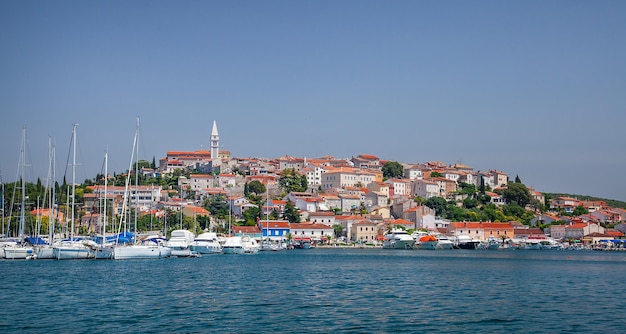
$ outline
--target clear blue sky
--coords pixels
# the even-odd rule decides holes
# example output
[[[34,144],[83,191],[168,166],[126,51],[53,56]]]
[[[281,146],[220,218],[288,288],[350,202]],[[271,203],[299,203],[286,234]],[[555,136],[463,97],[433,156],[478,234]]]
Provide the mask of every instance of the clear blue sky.
[[[140,159],[163,158],[168,150],[208,149],[212,121],[217,120],[221,145],[236,157],[322,156],[349,157],[360,154],[374,154],[383,159],[414,163],[437,160],[450,164],[460,162],[479,170],[498,169],[541,191],[574,193],[626,200],[626,45],[626,2],[620,1],[233,1],[0,1],[0,167],[4,182],[16,180],[22,126],[27,128],[29,169],[34,177],[46,177],[48,136],[56,143],[57,178],[62,178],[68,157],[72,123],[78,123],[78,181],[93,177],[102,170],[104,150],[109,149],[109,172],[124,172],[128,167],[137,115],[141,118]]]

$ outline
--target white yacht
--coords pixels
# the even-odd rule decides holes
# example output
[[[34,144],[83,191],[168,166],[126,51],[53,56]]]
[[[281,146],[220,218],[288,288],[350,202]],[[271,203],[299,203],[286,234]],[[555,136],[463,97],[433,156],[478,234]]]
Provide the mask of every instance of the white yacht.
[[[254,254],[259,252],[260,248],[259,244],[255,239],[248,236],[235,236],[231,237],[228,237],[223,245],[223,254]]]
[[[86,259],[93,258],[94,256],[93,252],[86,242],[80,239],[70,239],[64,240],[58,242],[53,245],[52,250],[54,258],[59,260],[74,259]]]
[[[171,255],[174,256],[184,257],[191,256],[192,252],[190,248],[192,242],[194,241],[195,237],[194,233],[188,230],[175,230],[171,232],[170,238],[165,245],[172,250]]]
[[[436,249],[445,249],[443,250],[453,249],[453,243],[447,236],[443,235],[438,235],[437,237],[438,241],[436,247]]]
[[[204,232],[195,238],[195,240],[191,243],[190,247],[191,251],[200,254],[213,254],[222,253],[222,246],[219,242],[216,233],[212,232]]]
[[[415,243],[415,239],[405,231],[400,229],[393,229],[392,231],[385,235],[385,239],[382,248],[385,249],[412,249]]]
[[[173,250],[163,245],[165,244],[165,239],[155,236],[151,236],[144,239],[141,244],[125,245],[119,245],[114,247],[113,252],[113,259],[119,260],[134,259],[143,259],[166,258],[171,256]]]

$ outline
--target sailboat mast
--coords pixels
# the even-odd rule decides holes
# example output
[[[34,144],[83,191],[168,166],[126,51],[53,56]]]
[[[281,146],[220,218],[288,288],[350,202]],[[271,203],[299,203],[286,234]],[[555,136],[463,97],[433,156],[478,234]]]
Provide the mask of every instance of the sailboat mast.
[[[138,137],[136,140],[137,144],[135,148],[136,152],[135,163],[135,202],[134,223],[134,228],[135,238],[137,235],[137,218],[139,209],[138,200],[138,162],[139,148]],[[137,122],[137,134],[139,130],[139,118],[138,116],[136,120]]]
[[[76,183],[75,180],[76,158],[76,129],[79,124],[75,123],[73,124],[72,147],[73,151],[72,166],[72,181],[71,204],[71,223],[70,240],[74,240],[75,217],[75,187]]]
[[[268,242],[270,238],[269,227],[269,210],[270,206],[269,205],[269,197],[268,184],[266,184],[266,207],[267,205],[266,212],[266,223],[267,233],[266,231]]]
[[[56,195],[56,188],[55,184],[56,176],[56,166],[55,168],[56,150],[54,143],[51,148],[51,185],[50,192],[51,192],[49,208],[49,230],[50,236],[49,243],[51,244],[53,243],[55,227],[55,215]]]
[[[126,214],[127,214],[128,207],[130,204],[129,192],[130,192],[129,188],[131,176],[130,174],[132,170],[132,164],[134,160],[135,151],[137,142],[138,128],[139,124],[137,119],[137,126],[134,137],[133,143],[133,147],[131,153],[131,157],[129,162],[128,175],[125,181],[125,189],[122,204],[122,210],[120,216],[120,220],[119,229],[122,229],[123,225],[123,231],[127,231],[127,224],[128,222]],[[119,238],[119,232],[116,241],[116,245],[118,244]]]
[[[48,139],[48,170],[47,175],[44,196],[42,205],[44,206],[48,205],[48,219],[49,217],[48,226],[48,232],[49,242],[52,243],[52,221],[51,217],[52,203],[51,198],[52,196],[51,185],[53,182],[52,170],[53,162],[53,152],[52,139],[50,136]],[[40,227],[38,227],[38,234]]]
[[[103,208],[103,212],[102,217],[103,215],[102,236],[102,243],[105,244],[106,238],[106,226],[108,221],[107,216],[107,196],[108,174],[108,151],[105,151],[105,155],[104,184],[104,193],[103,197],[104,199]]]
[[[2,237],[6,237],[5,232],[5,206],[4,204],[5,200],[4,196],[5,192],[5,188],[1,173],[0,171],[0,175],[1,193],[0,197],[1,201],[1,206],[0,210],[2,211],[2,219],[1,224],[2,222],[1,233]]]
[[[26,134],[26,129],[24,126],[23,130],[21,150],[20,168],[21,190],[21,198],[20,217],[18,235],[19,239],[23,239],[24,235],[25,213],[25,179],[24,175],[25,161],[25,156]]]

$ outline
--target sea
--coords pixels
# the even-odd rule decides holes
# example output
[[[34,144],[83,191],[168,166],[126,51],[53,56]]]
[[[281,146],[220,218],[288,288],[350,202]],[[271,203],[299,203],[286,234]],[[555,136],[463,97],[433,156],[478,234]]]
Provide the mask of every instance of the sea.
[[[344,248],[313,248],[243,255],[209,255],[196,258],[176,258],[145,260],[0,260],[0,333],[364,333],[623,333],[625,329],[626,299],[626,252],[502,250],[400,250]]]

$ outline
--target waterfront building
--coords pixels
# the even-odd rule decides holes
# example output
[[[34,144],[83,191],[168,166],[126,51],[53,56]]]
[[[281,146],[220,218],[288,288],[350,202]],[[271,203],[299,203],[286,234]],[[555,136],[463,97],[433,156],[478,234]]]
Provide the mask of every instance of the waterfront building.
[[[378,240],[379,232],[379,223],[364,219],[361,216],[361,220],[352,224],[349,235],[351,241],[357,241],[363,243],[374,243]]]
[[[281,240],[286,238],[288,233],[291,233],[291,227],[289,221],[285,220],[266,220],[260,219],[257,224],[261,232],[262,238],[269,238],[273,240]]]
[[[330,238],[334,237],[334,231],[333,227],[325,224],[309,223],[289,223],[289,229],[291,234],[294,239],[300,238],[304,239],[309,238],[314,241],[321,242],[326,242]]]
[[[316,223],[323,224],[329,226],[333,227],[331,226],[335,225],[335,215],[333,212],[327,211],[322,211],[318,212],[310,212],[308,216],[309,221],[312,223]]]
[[[465,235],[470,237],[473,239],[481,240],[485,240],[485,231],[482,223],[478,222],[451,222],[448,226],[446,235],[447,234],[451,236],[456,236]]]
[[[248,236],[255,239],[260,240],[261,240],[262,236],[260,228],[256,225],[252,226],[238,226],[234,225],[236,226],[232,226],[232,234],[235,236]]]

